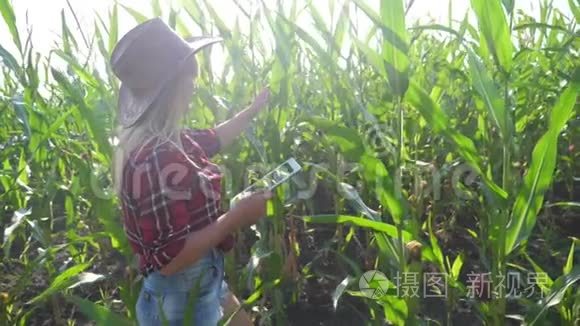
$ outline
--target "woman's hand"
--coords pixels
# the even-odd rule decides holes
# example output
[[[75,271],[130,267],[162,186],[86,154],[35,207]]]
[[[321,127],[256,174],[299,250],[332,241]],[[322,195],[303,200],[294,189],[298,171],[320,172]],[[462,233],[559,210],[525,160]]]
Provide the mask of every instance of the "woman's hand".
[[[222,148],[229,146],[249,125],[254,117],[267,106],[270,95],[270,91],[268,87],[264,87],[250,105],[230,119],[217,126],[215,130],[219,138],[220,142]]]
[[[231,210],[236,220],[236,224],[240,227],[248,226],[257,223],[258,220],[266,216],[267,213],[266,208],[267,201],[272,197],[272,193],[269,191],[258,191],[241,198]]]
[[[268,101],[269,103],[270,91],[268,87],[264,87],[260,92],[254,99],[250,107],[255,113],[257,113],[267,106]]]
[[[259,191],[244,197],[229,211],[221,216],[213,223],[200,230],[190,233],[187,237],[183,248],[176,257],[160,271],[162,275],[168,276],[180,271],[194,263],[206,254],[212,248],[216,246],[228,235],[240,228],[254,224],[261,218],[266,216],[266,201],[272,197],[272,193],[268,191]]]

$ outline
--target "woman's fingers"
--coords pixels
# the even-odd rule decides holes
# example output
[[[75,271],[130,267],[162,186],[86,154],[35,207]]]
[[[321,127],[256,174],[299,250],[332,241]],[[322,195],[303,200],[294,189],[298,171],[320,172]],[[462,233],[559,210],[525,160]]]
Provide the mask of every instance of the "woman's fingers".
[[[260,196],[265,199],[271,199],[273,195],[271,190],[266,189],[260,189],[262,190],[258,190],[251,195],[253,195]]]
[[[263,197],[267,200],[272,198],[273,195],[271,191],[270,190],[266,190],[262,192]]]
[[[262,109],[267,103],[269,101],[270,91],[268,87],[264,87],[261,91],[255,98],[253,102],[253,104],[254,108],[258,109]]]
[[[267,101],[268,100],[270,95],[270,91],[269,87],[264,87],[261,92],[260,94],[263,98],[263,99]]]

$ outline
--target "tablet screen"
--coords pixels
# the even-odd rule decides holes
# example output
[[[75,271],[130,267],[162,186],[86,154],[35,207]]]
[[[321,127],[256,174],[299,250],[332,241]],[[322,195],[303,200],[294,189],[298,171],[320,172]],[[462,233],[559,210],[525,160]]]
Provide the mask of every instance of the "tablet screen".
[[[249,188],[246,190],[253,191],[267,188],[271,189],[281,183],[282,183],[292,176],[296,171],[289,161],[282,164],[272,171],[257,181]]]

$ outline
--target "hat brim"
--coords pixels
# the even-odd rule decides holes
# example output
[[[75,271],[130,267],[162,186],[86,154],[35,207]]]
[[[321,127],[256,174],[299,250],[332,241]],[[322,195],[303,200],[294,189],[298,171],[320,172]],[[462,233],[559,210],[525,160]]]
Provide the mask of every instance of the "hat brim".
[[[202,49],[210,45],[224,41],[223,40],[223,38],[219,37],[189,37],[184,40],[188,43],[188,44],[190,48],[195,52],[192,53],[196,53]]]
[[[138,90],[134,90],[122,84],[119,91],[118,105],[120,114],[119,119],[120,124],[125,128],[133,126],[145,113],[151,106],[156,99],[161,93],[165,86],[181,69],[184,63],[201,50],[213,44],[223,41],[221,37],[190,37],[185,40],[192,51],[180,62],[175,65],[175,69],[167,76],[163,82],[157,84],[156,89]]]
[[[119,121],[122,126],[126,128],[133,126],[143,115],[159,95],[164,87],[159,87],[154,90],[148,90],[141,92],[144,94],[136,94],[135,90],[134,90],[121,83],[118,100],[119,112]]]

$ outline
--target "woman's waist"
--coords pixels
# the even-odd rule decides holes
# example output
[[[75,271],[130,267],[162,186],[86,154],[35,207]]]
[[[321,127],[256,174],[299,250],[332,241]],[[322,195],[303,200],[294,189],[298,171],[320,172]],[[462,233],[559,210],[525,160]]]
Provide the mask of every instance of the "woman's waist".
[[[213,248],[204,256],[191,265],[179,272],[168,276],[161,274],[158,270],[144,275],[144,281],[143,286],[147,288],[148,290],[160,293],[179,292],[189,291],[196,280],[208,273],[214,273],[212,274],[222,273],[224,269],[224,254],[219,248]]]

